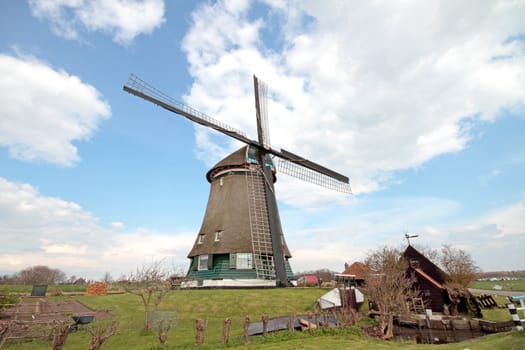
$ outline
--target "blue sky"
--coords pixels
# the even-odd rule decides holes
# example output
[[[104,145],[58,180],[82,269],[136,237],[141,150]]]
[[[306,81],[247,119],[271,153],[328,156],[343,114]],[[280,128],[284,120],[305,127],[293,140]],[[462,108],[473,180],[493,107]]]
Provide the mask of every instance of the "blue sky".
[[[0,274],[11,273],[31,265],[46,264],[71,274],[96,279],[108,271],[116,278],[146,261],[163,259],[181,271],[189,264],[186,257],[200,227],[210,186],[204,178],[208,168],[241,144],[201,127],[121,90],[131,72],[181,101],[256,138],[251,74],[255,73],[269,85],[269,121],[272,146],[285,148],[349,176],[354,196],[334,193],[283,175],[278,177],[277,190],[282,222],[295,271],[324,268],[341,271],[345,263],[363,259],[367,252],[382,245],[403,246],[405,232],[418,233],[418,245],[434,248],[447,244],[466,250],[484,271],[525,269],[521,258],[525,249],[525,69],[525,3],[521,1],[403,2],[233,1],[201,2],[179,1],[0,1]]]

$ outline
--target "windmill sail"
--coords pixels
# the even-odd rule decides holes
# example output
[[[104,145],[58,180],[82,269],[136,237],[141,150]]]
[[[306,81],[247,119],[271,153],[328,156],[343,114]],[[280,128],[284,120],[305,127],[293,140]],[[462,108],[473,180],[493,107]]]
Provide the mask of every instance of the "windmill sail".
[[[348,184],[337,180],[333,178],[317,171],[314,171],[295,162],[292,162],[283,158],[279,158],[277,164],[277,171],[314,184],[336,191],[350,194],[352,193],[351,186]]]
[[[253,76],[254,82],[255,101],[258,138],[259,144],[263,145],[264,149],[269,149],[270,147],[269,127],[268,118],[267,93],[267,85],[261,80],[259,80],[255,75]]]
[[[327,187],[342,192],[351,193],[348,177],[345,176],[298,155],[282,149],[280,150],[265,147],[258,141],[248,138],[245,133],[178,101],[167,95],[133,74],[132,73],[122,90],[151,102],[167,110],[185,117],[201,125],[209,127],[249,145],[256,147],[294,164],[325,175],[343,184],[340,186],[329,186]],[[261,134],[262,140],[269,144],[270,138],[269,138],[267,117],[262,117],[263,115],[267,115],[267,103],[255,103],[261,111]],[[304,170],[294,167],[295,170],[288,170],[286,165],[282,165],[283,172],[307,181],[312,176],[303,176]],[[267,88],[260,88],[266,84],[254,77],[259,90],[264,90]],[[266,98],[257,97],[260,100],[266,100]],[[312,182],[318,184],[322,184],[319,182]],[[344,188],[342,191],[337,188]],[[267,122],[262,122],[264,118]]]
[[[241,131],[211,117],[199,111],[176,100],[147,83],[132,73],[122,90],[142,98],[170,111],[183,116],[201,125],[211,128],[237,139],[242,142],[249,144],[256,142],[247,137],[246,134]]]

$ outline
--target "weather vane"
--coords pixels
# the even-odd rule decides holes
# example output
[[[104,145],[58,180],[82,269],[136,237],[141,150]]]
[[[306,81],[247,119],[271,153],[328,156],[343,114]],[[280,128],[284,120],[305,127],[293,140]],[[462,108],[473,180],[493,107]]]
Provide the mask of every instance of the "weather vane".
[[[411,245],[410,242],[410,238],[416,238],[420,236],[416,234],[410,234],[407,232],[405,232],[405,236],[404,234],[406,240],[407,240],[409,246]]]

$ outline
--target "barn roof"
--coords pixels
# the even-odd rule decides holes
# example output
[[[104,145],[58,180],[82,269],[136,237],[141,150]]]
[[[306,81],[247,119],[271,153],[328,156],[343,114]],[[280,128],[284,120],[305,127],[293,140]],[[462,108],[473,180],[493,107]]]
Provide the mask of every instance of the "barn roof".
[[[298,278],[298,283],[311,283],[318,284],[319,282],[318,277],[314,275],[305,275]]]
[[[414,269],[418,274],[429,282],[436,287],[442,289],[444,289],[444,286],[436,281],[430,276],[420,269],[419,268],[415,268],[417,269]]]
[[[441,285],[444,284],[447,277],[447,274],[431,261],[416,249],[413,246],[409,245],[404,252],[403,256],[409,264],[409,268],[418,269],[422,270],[425,274],[429,276],[439,284]]]

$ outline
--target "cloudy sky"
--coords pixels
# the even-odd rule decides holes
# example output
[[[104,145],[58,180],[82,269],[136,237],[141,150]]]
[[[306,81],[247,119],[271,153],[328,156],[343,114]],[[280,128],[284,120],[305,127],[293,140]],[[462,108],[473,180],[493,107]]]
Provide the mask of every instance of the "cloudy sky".
[[[186,257],[200,227],[210,187],[204,177],[208,168],[241,144],[121,91],[131,72],[175,98],[256,138],[252,73],[269,84],[269,117],[271,142],[349,176],[354,196],[336,193],[281,175],[276,185],[283,227],[293,258],[290,263],[295,271],[322,268],[342,271],[344,263],[362,259],[368,251],[382,245],[403,246],[405,232],[420,234],[416,244],[435,249],[446,243],[468,251],[483,271],[525,269],[522,257],[525,250],[525,10],[525,1],[246,1],[240,0],[209,2],[170,1],[6,0],[0,4],[0,274],[9,274],[31,265],[43,264],[64,270],[67,274],[97,279],[109,272],[116,278],[147,261],[163,259],[179,269],[189,265]]]

